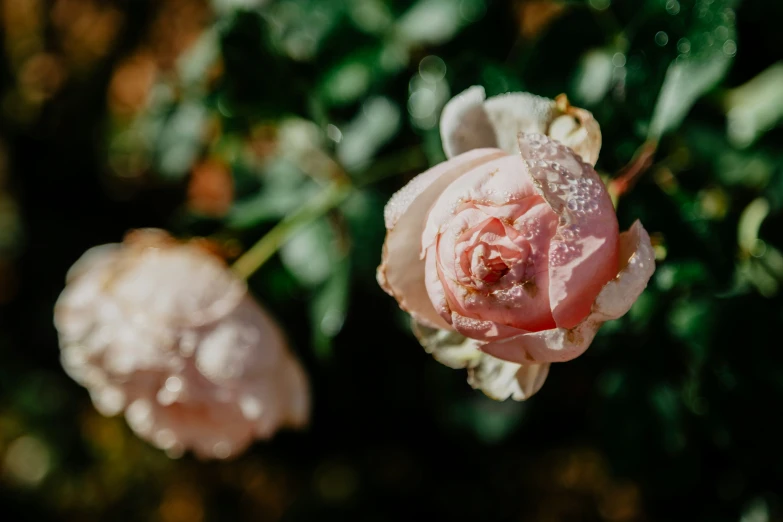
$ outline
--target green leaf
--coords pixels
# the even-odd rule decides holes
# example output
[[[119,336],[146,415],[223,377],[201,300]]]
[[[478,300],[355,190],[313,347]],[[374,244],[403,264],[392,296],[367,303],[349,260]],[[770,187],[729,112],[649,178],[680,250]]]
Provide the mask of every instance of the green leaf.
[[[307,286],[315,286],[325,281],[332,273],[332,264],[336,256],[335,249],[335,237],[331,226],[326,219],[322,218],[315,221],[305,227],[295,234],[281,247],[280,252],[281,259],[288,270],[290,270],[301,283]]]
[[[736,53],[736,32],[733,7],[736,2],[732,0],[713,1],[709,0],[698,0],[694,6],[692,15],[695,19],[688,34],[678,45],[681,54],[669,65],[652,117],[648,133],[648,139],[657,140],[666,133],[679,127],[695,102],[723,79]]]
[[[197,87],[202,88],[207,78],[207,73],[209,69],[220,57],[220,50],[218,34],[216,30],[213,28],[203,32],[194,45],[193,45],[177,60],[176,67],[177,73],[181,82],[187,87]]]
[[[574,93],[574,101],[586,107],[592,107],[602,100],[612,86],[612,80],[615,69],[612,59],[615,51],[607,48],[599,48],[587,51],[582,57],[574,79],[573,89]]]
[[[725,105],[727,117],[727,132],[730,140],[736,147],[747,147],[767,131],[783,120],[783,70],[783,62],[778,62],[745,84],[729,91],[725,100]]]
[[[241,229],[250,228],[265,222],[278,220],[292,212],[305,201],[308,201],[319,193],[321,188],[313,182],[305,183],[295,170],[290,165],[288,169],[282,169],[282,176],[277,175],[275,171],[268,171],[267,182],[261,190],[255,195],[237,202],[233,206],[227,218],[227,225],[232,228]]]
[[[337,156],[342,165],[351,171],[364,167],[380,148],[395,136],[401,126],[401,112],[399,106],[389,99],[384,97],[374,97],[365,101],[358,115],[342,129],[342,139],[337,147]]]
[[[188,101],[180,104],[166,121],[158,136],[157,163],[159,171],[165,176],[171,178],[179,178],[187,174],[197,157],[202,147],[204,126],[206,121],[206,109],[200,103]]]
[[[328,358],[331,354],[331,341],[341,330],[346,316],[349,298],[351,275],[349,256],[345,256],[334,264],[332,276],[326,282],[317,292],[311,303],[310,311],[313,334],[313,345],[316,355],[320,358]]]

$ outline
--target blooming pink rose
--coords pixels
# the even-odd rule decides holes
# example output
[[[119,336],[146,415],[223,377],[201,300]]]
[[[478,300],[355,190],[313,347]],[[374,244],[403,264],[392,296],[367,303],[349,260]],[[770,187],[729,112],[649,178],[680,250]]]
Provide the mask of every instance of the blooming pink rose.
[[[382,265],[378,269],[378,281],[414,319],[415,330],[423,345],[441,361],[453,367],[470,367],[470,383],[494,397],[524,399],[539,389],[547,375],[549,363],[567,361],[585,352],[602,322],[622,316],[639,296],[654,270],[654,256],[647,233],[637,221],[628,232],[620,234],[612,203],[598,174],[574,150],[542,134],[518,134],[516,155],[497,148],[482,148],[466,151],[416,177],[390,200],[385,211],[387,234]],[[597,150],[586,148],[584,156],[597,157]],[[448,105],[443,118],[450,118]]]
[[[88,250],[68,272],[66,287],[55,306],[55,322],[60,338],[62,364],[69,375],[88,389],[94,405],[104,416],[124,412],[129,425],[138,435],[175,456],[189,449],[204,458],[226,458],[242,452],[254,439],[271,437],[280,427],[305,425],[309,414],[309,395],[306,375],[288,349],[283,334],[269,315],[249,295],[245,285],[215,256],[193,244],[176,242],[163,231],[145,230],[136,232],[122,244],[105,245]]]

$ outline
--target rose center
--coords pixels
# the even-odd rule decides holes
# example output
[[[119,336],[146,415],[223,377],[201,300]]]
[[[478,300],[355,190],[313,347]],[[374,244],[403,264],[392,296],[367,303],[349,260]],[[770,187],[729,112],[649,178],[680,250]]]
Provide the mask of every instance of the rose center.
[[[473,279],[485,283],[490,284],[496,282],[509,271],[509,267],[502,258],[498,249],[489,247],[485,244],[480,244],[473,250],[471,258],[471,274]]]

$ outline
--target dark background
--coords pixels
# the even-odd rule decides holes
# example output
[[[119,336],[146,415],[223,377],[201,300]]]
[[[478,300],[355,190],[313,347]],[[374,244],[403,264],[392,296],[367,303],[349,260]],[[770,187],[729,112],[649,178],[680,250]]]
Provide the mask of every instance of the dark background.
[[[783,406],[783,353],[780,338],[783,267],[780,208],[783,203],[783,131],[761,124],[749,141],[730,133],[726,114],[759,105],[761,114],[781,114],[783,79],[779,73],[770,90],[735,91],[783,58],[783,3],[760,0],[551,2],[547,1],[361,2],[287,0],[239,10],[225,1],[173,0],[0,0],[3,41],[0,94],[0,505],[11,520],[449,520],[693,520],[763,522],[783,519]],[[455,93],[479,83],[491,94],[520,89],[552,97],[562,92],[594,113],[604,132],[598,171],[612,178],[651,136],[649,126],[669,67],[684,53],[686,86],[708,77],[699,66],[724,60],[727,64],[688,101],[683,88],[674,90],[688,117],[666,125],[654,162],[618,205],[621,229],[639,217],[657,244],[658,268],[646,292],[626,317],[605,326],[589,351],[577,360],[553,367],[543,390],[527,403],[493,402],[465,384],[465,374],[439,365],[420,349],[397,306],[373,281],[383,238],[382,205],[410,177],[442,158],[437,128],[408,108],[422,58],[436,55],[447,68],[434,91]],[[234,462],[200,462],[189,455],[174,461],[135,437],[121,418],[104,419],[93,409],[87,393],[61,371],[51,312],[69,266],[90,246],[118,241],[129,228],[161,227],[181,236],[209,235],[230,250],[245,249],[336,175],[347,175],[357,187],[348,201],[314,224],[250,278],[251,290],[281,322],[312,379],[314,410],[309,429],[256,444]],[[374,123],[380,139],[357,147],[368,152],[362,162],[347,155],[350,123],[365,114],[372,97],[382,97],[392,112]],[[281,128],[292,116],[313,122],[317,154],[298,154]],[[417,38],[405,31],[406,14],[429,3],[433,20]],[[189,103],[202,108],[204,117],[176,120]],[[329,122],[344,131],[339,145],[325,137]],[[432,37],[455,8],[457,25]],[[198,73],[186,79],[181,64],[190,63]],[[372,9],[384,14],[376,24],[366,22]],[[386,67],[388,56],[403,56],[398,67]],[[340,73],[359,86],[340,88]],[[176,146],[190,152],[167,157]],[[585,68],[599,79],[583,80]],[[340,320],[323,321],[327,310]]]

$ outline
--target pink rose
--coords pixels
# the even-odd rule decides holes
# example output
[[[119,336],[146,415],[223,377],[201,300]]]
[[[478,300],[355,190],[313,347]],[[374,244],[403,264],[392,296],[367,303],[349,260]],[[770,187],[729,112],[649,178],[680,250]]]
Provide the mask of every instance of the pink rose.
[[[227,458],[241,453],[254,439],[267,439],[283,426],[300,427],[307,423],[310,405],[307,376],[288,348],[284,336],[272,318],[249,296],[245,284],[232,273],[219,258],[193,244],[177,242],[161,230],[136,231],[122,244],[105,245],[88,250],[67,273],[67,286],[55,305],[55,325],[59,333],[62,363],[68,375],[87,388],[97,410],[104,415],[123,413],[135,433],[175,457],[190,449],[203,458]]]
[[[534,128],[552,134],[552,124],[558,120],[556,103],[528,95],[505,95],[506,111],[482,106],[483,91],[468,104],[469,91],[444,109],[441,126],[447,150],[462,153],[416,177],[392,198],[385,209],[387,237],[377,280],[414,319],[414,329],[425,348],[448,366],[471,368],[469,381],[492,397],[523,399],[538,391],[547,375],[549,363],[571,360],[586,350],[603,321],[623,316],[642,292],[654,270],[654,256],[647,233],[637,221],[628,232],[619,234],[615,211],[601,179],[583,157],[595,160],[600,143],[576,119],[565,137],[583,136],[570,143],[582,151],[582,158],[574,150],[542,134],[526,134],[516,129]],[[470,143],[508,143],[504,127],[516,134],[517,151],[513,155],[497,148],[470,149]],[[489,138],[470,125],[497,110]],[[532,116],[513,102],[534,100]],[[582,119],[598,127],[584,110]],[[465,127],[454,130],[454,122],[463,122]]]

